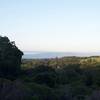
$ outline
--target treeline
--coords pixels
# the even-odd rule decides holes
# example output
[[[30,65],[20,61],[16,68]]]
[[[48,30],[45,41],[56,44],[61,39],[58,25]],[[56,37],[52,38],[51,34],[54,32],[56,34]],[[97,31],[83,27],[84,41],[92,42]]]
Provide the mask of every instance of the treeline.
[[[32,68],[36,67],[40,65],[47,65],[53,68],[62,68],[69,65],[80,65],[81,68],[87,68],[91,67],[89,68],[100,66],[100,56],[96,56],[86,57],[76,57],[72,56],[74,57],[66,57],[58,58],[44,59],[23,59],[22,62],[22,68],[26,69],[24,68],[28,69],[26,68]]]

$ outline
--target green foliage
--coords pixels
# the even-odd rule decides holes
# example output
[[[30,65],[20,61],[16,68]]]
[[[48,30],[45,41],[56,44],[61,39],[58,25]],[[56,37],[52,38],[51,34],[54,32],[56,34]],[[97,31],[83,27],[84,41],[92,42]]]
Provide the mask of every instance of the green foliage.
[[[21,59],[21,58],[23,54],[20,50],[16,47],[14,42],[10,42],[10,40],[6,37],[1,37],[0,35],[0,76],[5,77],[12,77],[17,75],[20,69]]]
[[[24,65],[27,67],[25,68],[26,72],[29,71],[29,73],[25,76],[27,76],[26,80],[23,81],[27,82],[26,81],[33,84],[34,82],[36,84],[42,88],[48,87],[50,90],[49,91],[52,91],[52,93],[49,93],[50,94],[54,93],[53,94],[55,95],[50,95],[52,98],[52,100],[55,98],[57,99],[55,100],[88,100],[88,97],[90,97],[93,91],[99,89],[100,91],[100,57],[64,57],[64,58],[46,59],[29,60],[22,60],[25,62],[21,65],[23,66]],[[42,95],[43,96],[38,99],[41,100],[40,98],[43,98],[44,100],[45,94],[46,93],[47,93],[46,95],[48,95],[48,88],[45,92],[41,90],[43,89],[35,88],[36,87],[35,85],[33,89],[32,86],[34,85],[29,86],[34,90],[36,89],[36,91]],[[42,91],[44,94],[41,94]],[[23,69],[24,71],[24,66]],[[44,87],[41,86],[46,86]],[[27,65],[28,63],[28,67]],[[23,79],[25,79],[24,77]],[[29,66],[30,65],[32,66]]]
[[[35,96],[38,96],[38,100],[56,100],[56,95],[54,94],[54,90],[51,88],[47,86],[34,83],[28,83],[26,84],[29,89],[30,89],[33,94],[35,93]],[[34,99],[33,98],[33,100],[34,100]]]

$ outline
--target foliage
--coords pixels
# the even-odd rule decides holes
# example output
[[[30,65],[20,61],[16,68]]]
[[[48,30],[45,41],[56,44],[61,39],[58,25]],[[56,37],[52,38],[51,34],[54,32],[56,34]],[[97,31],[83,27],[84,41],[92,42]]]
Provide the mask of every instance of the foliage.
[[[93,57],[65,57],[61,58],[43,59],[23,59],[21,65],[21,58],[23,54],[16,46],[14,42],[12,42],[6,37],[1,37],[0,35],[0,100],[99,100],[100,98],[100,58],[99,56]],[[10,80],[13,79],[15,80]]]
[[[12,77],[17,75],[20,69],[21,59],[21,58],[23,54],[16,46],[14,42],[9,42],[11,41],[7,38],[9,37],[1,37],[0,35],[0,76],[5,77]]]

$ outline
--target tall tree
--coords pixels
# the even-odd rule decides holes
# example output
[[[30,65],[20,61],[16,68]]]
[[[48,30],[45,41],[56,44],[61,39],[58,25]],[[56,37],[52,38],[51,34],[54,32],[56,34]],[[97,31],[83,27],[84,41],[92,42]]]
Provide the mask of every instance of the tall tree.
[[[4,37],[0,36],[0,76],[7,77],[12,76],[16,76],[20,70],[21,60],[23,53],[23,52],[18,49],[15,44],[15,42],[11,42],[8,38],[9,37]]]

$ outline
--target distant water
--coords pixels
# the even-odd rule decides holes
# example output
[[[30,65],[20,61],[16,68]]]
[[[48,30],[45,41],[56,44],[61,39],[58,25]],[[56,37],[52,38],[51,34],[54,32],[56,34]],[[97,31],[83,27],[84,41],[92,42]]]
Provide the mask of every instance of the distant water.
[[[93,52],[89,53],[85,52],[86,53],[82,52],[24,52],[23,60],[24,59],[37,59],[50,58],[62,57],[69,56],[73,56],[84,57],[87,56],[85,57],[92,56],[100,56],[100,52]]]

